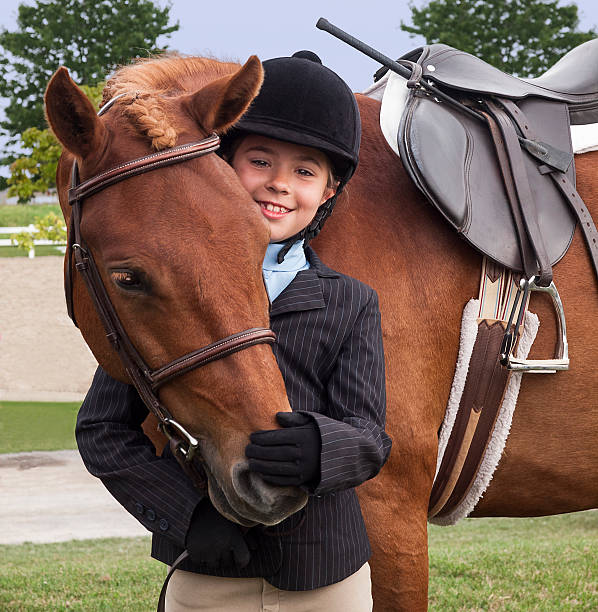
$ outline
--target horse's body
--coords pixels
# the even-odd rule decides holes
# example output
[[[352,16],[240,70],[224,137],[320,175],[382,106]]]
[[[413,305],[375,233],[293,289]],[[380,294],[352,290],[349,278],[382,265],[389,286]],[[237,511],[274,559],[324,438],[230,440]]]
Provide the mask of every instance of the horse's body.
[[[383,138],[378,123],[379,102],[358,95],[363,124],[360,167],[314,247],[328,265],[373,285],[380,297],[387,369],[387,430],[395,443],[388,463],[377,478],[359,488],[359,495],[373,546],[372,571],[376,611],[425,610],[427,590],[427,509],[436,463],[439,430],[449,394],[459,342],[460,322],[464,304],[477,294],[481,257],[458,237],[415,189],[400,163]],[[525,375],[507,447],[490,486],[475,511],[475,516],[534,516],[598,507],[598,446],[595,441],[598,412],[598,348],[593,340],[593,322],[598,319],[598,290],[578,231],[566,257],[555,269],[555,277],[567,314],[571,370],[555,375]],[[215,203],[222,228],[228,223],[240,237],[243,223],[258,224],[253,213],[235,219],[233,210],[251,206],[224,161],[192,162],[197,175],[192,206],[184,199],[194,175],[178,168],[161,170],[159,179],[151,174],[136,179],[136,189],[145,184],[143,202],[134,192],[106,194],[106,200],[86,203],[88,209],[111,207],[111,215],[85,212],[91,245],[100,261],[108,257],[103,241],[107,230],[128,224],[120,204],[125,197],[137,202],[135,210],[140,228],[134,236],[115,232],[112,242],[120,236],[142,241],[147,216],[163,223],[164,211],[148,198],[153,186],[168,185],[157,197],[168,195],[173,221],[183,214],[192,231],[158,260],[167,274],[175,273],[182,286],[172,281],[166,289],[179,296],[190,290],[183,278],[202,266],[216,266],[215,284],[227,276],[223,268],[240,264],[244,251],[214,237]],[[280,395],[282,383],[269,349],[253,347],[247,355],[229,357],[166,387],[164,398],[189,428],[218,445],[230,429],[235,433],[217,462],[238,461],[243,436],[264,425],[284,402]],[[201,278],[204,286],[199,306],[188,301],[178,306],[176,317],[185,317],[186,338],[181,340],[165,311],[161,327],[139,324],[136,311],[150,306],[127,301],[111,288],[111,295],[131,337],[149,336],[139,342],[148,359],[170,359],[189,350],[189,342],[204,343],[223,326],[228,334],[267,318],[267,306],[258,284],[259,269],[253,264],[250,284],[235,276],[237,285],[205,287],[210,275]],[[61,110],[58,95],[73,94],[70,83],[56,84],[47,91],[49,121],[60,139],[79,159],[89,175],[115,164],[106,154],[99,161],[92,150],[81,151],[63,126],[72,110]],[[81,285],[75,288],[83,334],[100,361],[113,375],[127,380],[106,344]],[[598,217],[598,154],[591,153],[577,159],[578,188],[590,211]],[[530,308],[540,315],[541,327],[531,356],[547,357],[554,345],[555,335],[551,306],[535,295]],[[139,135],[121,128],[127,120],[122,112],[106,118],[109,134],[103,145],[110,152],[115,139],[140,149]],[[211,79],[189,72],[183,87],[177,82],[174,94],[191,94]],[[67,154],[59,168],[59,188],[63,204],[71,157]],[[180,120],[177,144],[195,137],[187,117]],[[181,225],[161,224],[161,239],[176,241]],[[72,132],[88,135],[91,118],[80,113]],[[267,239],[254,227],[256,263],[265,250]],[[159,264],[150,245],[145,254],[148,269]],[[189,246],[210,240],[209,251],[189,252]],[[221,104],[217,95],[201,95],[204,104]],[[102,234],[94,239],[91,221],[103,224]],[[178,273],[182,255],[193,264]],[[185,108],[172,103],[171,112],[184,114]],[[236,97],[256,95],[237,88]],[[235,310],[249,300],[240,318]],[[261,370],[256,376],[255,360],[259,355]],[[169,90],[163,78],[158,89]],[[102,269],[109,286],[108,267]]]

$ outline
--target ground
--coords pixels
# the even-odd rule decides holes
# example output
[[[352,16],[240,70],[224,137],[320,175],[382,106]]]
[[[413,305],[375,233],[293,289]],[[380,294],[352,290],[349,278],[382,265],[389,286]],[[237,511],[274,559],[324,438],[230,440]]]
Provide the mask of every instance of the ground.
[[[67,316],[63,287],[63,261],[61,257],[49,256],[30,259],[21,257],[0,258],[0,400],[76,401],[82,399],[91,382],[97,363],[78,331]]]
[[[63,289],[63,261],[61,257],[48,256],[31,259],[20,257],[0,259],[0,400],[31,401],[82,401],[98,364],[67,315]],[[0,524],[10,527],[0,530],[0,544],[14,544],[26,541],[43,542],[90,538],[144,535],[149,533],[114,500],[100,482],[86,471],[77,451],[56,451],[0,455],[0,488],[3,502],[0,506]]]

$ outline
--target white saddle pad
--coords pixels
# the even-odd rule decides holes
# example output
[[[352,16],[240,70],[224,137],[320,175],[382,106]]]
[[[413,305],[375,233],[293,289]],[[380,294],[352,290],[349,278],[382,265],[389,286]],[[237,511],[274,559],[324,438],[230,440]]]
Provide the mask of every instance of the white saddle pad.
[[[364,91],[364,95],[381,101],[380,124],[383,133],[387,141],[396,154],[400,156],[397,141],[399,126],[409,91],[406,85],[407,79],[389,70],[382,78]],[[585,125],[571,125],[571,136],[574,154],[579,154],[598,149],[598,123]]]

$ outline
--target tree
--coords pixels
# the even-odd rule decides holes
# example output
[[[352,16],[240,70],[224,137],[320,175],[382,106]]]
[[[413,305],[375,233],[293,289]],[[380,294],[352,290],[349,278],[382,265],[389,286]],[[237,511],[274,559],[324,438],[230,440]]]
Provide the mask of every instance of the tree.
[[[17,196],[19,204],[28,203],[36,193],[45,192],[55,187],[56,168],[62,149],[59,143],[50,130],[46,128],[42,130],[32,127],[25,130],[21,136],[21,148],[31,152],[16,159],[10,166],[11,174],[7,181],[8,191],[8,196]],[[99,109],[104,82],[92,87],[83,85],[82,88],[95,107]]]
[[[0,45],[3,49],[0,59],[0,96],[8,98],[9,103],[5,110],[6,119],[0,125],[5,134],[15,136],[32,127],[44,130],[43,97],[46,85],[54,71],[62,65],[67,66],[76,80],[93,86],[104,79],[109,71],[135,57],[149,55],[159,51],[155,44],[159,36],[168,36],[179,28],[178,24],[168,26],[170,5],[162,10],[151,0],[37,0],[31,5],[19,4],[16,31],[0,30]]]
[[[413,35],[423,36],[428,43],[444,43],[477,56],[504,71],[524,77],[538,76],[550,67],[565,53],[579,44],[596,37],[596,31],[581,32],[577,30],[579,24],[578,7],[574,4],[559,6],[559,0],[432,0],[418,9],[410,3],[413,26],[401,22],[401,29]]]

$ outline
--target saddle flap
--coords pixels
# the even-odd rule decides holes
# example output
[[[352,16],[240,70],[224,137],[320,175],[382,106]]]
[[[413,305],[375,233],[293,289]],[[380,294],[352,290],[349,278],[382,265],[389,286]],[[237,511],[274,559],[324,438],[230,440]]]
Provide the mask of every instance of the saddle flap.
[[[522,271],[519,240],[490,132],[485,124],[453,109],[415,90],[409,97],[400,125],[398,141],[401,158],[412,178],[428,199],[463,236],[469,243],[492,259],[513,270]],[[568,249],[575,229],[575,219],[554,183],[538,171],[538,162],[526,153],[524,160],[531,190],[538,210],[538,224],[552,265],[560,260]],[[561,150],[570,151],[570,137],[566,104],[526,98],[517,104],[530,120],[532,130],[551,146]],[[570,180],[574,181],[574,168],[572,163],[567,173]]]

